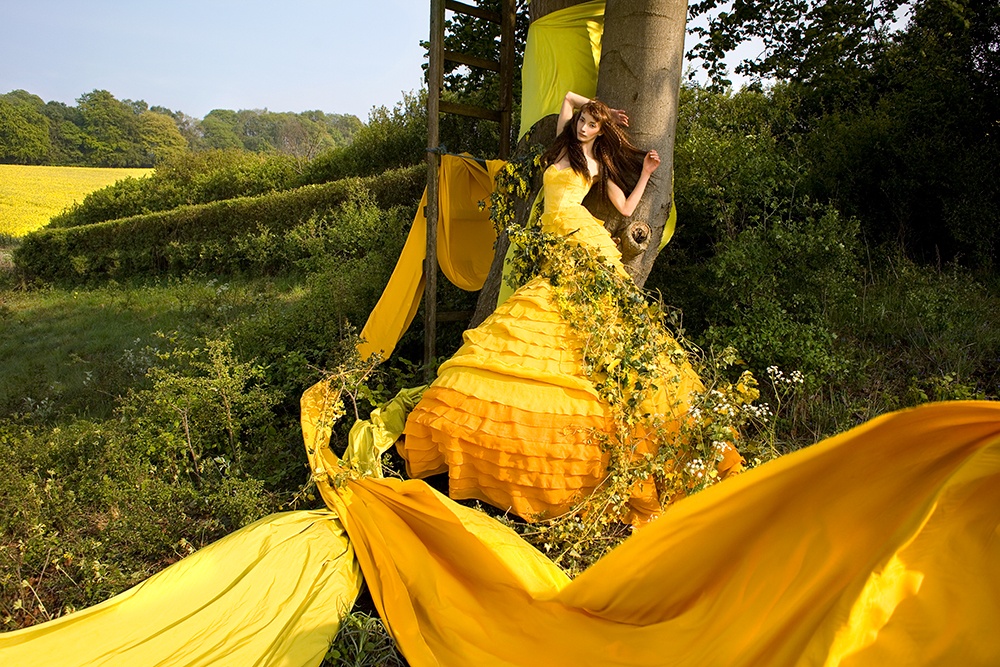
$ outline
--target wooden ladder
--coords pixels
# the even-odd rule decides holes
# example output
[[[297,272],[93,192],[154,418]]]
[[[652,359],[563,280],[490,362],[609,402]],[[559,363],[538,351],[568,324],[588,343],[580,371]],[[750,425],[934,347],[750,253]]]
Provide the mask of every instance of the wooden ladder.
[[[441,113],[459,114],[498,122],[500,126],[499,158],[504,160],[509,156],[513,102],[512,87],[514,60],[515,0],[503,0],[500,14],[471,5],[451,0],[431,0],[427,106],[428,111],[427,178],[427,204],[424,211],[427,224],[427,245],[424,266],[425,281],[424,302],[424,327],[425,337],[424,356],[425,378],[429,380],[435,371],[432,365],[436,356],[436,326],[438,321],[458,321],[466,313],[437,313],[437,260],[436,256],[440,157],[443,149],[440,145],[439,124]],[[501,88],[500,108],[495,110],[449,102],[441,100],[445,60],[500,73]],[[500,58],[499,62],[444,49],[445,10],[501,25]]]

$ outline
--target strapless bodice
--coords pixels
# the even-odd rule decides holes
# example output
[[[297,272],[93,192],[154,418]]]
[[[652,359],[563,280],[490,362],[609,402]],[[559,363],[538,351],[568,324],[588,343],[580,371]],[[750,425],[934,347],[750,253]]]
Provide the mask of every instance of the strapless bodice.
[[[603,222],[592,215],[581,202],[590,190],[591,183],[589,179],[569,168],[559,169],[551,165],[543,173],[544,199],[544,212],[540,219],[541,226],[544,231],[567,239],[568,243],[587,247],[604,256],[623,275],[627,275],[621,264],[621,254],[605,228]]]
[[[543,174],[544,200],[544,211],[548,213],[571,206],[579,206],[589,191],[591,184],[589,179],[570,168],[559,169],[554,165],[550,165]]]

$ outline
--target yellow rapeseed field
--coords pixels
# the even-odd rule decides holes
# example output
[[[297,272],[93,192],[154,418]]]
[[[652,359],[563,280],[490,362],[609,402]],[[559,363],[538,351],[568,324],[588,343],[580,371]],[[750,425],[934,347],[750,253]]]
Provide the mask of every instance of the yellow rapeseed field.
[[[101,168],[40,166],[5,165],[0,164],[0,235],[19,237],[45,225],[52,216],[61,212],[76,201],[82,201],[86,194],[129,176],[140,177],[151,173],[153,169]]]

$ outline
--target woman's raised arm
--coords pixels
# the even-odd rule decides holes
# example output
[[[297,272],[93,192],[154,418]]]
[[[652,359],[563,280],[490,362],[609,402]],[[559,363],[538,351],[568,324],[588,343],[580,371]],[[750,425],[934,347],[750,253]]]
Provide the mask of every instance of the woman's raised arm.
[[[557,122],[556,133],[557,138],[562,133],[566,125],[572,118],[576,110],[589,103],[591,99],[568,90],[564,98]],[[618,123],[624,126],[628,126],[628,118],[624,110],[610,109],[612,116],[616,117]]]
[[[557,138],[562,133],[567,123],[571,120],[575,110],[581,107],[590,101],[588,98],[568,90],[564,98],[557,122],[556,133]]]
[[[655,149],[646,154],[643,164],[642,172],[636,185],[627,198],[621,188],[609,178],[607,182],[607,197],[623,217],[629,217],[633,213],[641,198],[651,175],[659,166],[661,161]]]

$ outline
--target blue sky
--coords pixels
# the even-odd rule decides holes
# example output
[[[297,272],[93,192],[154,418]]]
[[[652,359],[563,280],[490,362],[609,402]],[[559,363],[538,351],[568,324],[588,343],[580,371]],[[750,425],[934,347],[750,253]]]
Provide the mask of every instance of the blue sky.
[[[423,52],[418,43],[428,38],[429,4],[426,0],[170,0],[0,0],[0,94],[22,88],[43,98],[73,105],[80,94],[105,88],[119,99],[143,100],[201,118],[214,108],[304,112],[315,108],[331,113],[352,113],[365,121],[372,106],[391,106],[402,98],[402,92],[420,88]]]
[[[429,34],[429,0],[45,0],[0,0],[0,94],[22,88],[43,98],[73,105],[79,96],[96,89],[108,90],[119,99],[141,100],[202,118],[213,109],[261,109],[298,112],[317,109],[330,113],[352,113],[364,121],[373,106],[393,106],[405,93],[421,87],[424,52],[418,43]],[[759,47],[749,43],[737,51],[738,56],[755,55]]]

